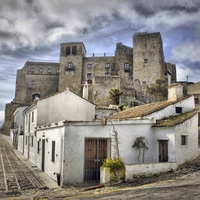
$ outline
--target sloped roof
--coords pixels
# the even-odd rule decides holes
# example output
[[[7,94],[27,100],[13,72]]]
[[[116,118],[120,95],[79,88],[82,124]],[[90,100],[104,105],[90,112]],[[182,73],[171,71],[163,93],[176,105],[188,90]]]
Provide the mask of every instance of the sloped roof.
[[[171,101],[165,100],[167,101],[156,102],[139,106],[128,109],[114,114],[108,117],[108,119],[113,119],[120,120],[131,119],[139,117],[143,117],[160,110],[166,107],[182,100],[183,99],[178,99],[176,100]]]
[[[165,118],[164,118],[160,120],[156,120],[156,124],[152,126],[155,127],[171,127],[182,123],[187,120],[191,118],[198,113],[197,112],[196,110],[195,110],[194,110],[178,115],[172,116]]]

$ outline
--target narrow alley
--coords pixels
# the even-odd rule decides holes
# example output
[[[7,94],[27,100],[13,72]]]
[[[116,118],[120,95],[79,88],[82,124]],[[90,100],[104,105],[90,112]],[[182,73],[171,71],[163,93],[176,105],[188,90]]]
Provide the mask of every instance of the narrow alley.
[[[37,188],[45,188],[46,186],[41,180],[41,179],[34,174],[34,172],[21,162],[19,158],[16,156],[8,142],[5,139],[1,134],[0,136],[0,197],[4,194],[18,194],[22,190]]]

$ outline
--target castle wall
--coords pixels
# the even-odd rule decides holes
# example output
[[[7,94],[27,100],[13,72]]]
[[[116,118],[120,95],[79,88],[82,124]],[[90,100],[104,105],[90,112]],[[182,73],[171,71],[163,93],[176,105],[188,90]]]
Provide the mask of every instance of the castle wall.
[[[164,58],[162,41],[160,33],[138,33],[133,35],[133,41],[134,48],[133,55],[133,77],[135,81],[139,80],[140,84],[146,83],[149,85],[154,83],[158,79],[164,79],[165,74],[164,76],[165,71],[164,66]]]
[[[113,103],[112,102],[110,99],[109,95],[109,91],[113,88],[120,88],[120,78],[117,76],[108,77],[102,76],[95,76],[93,80],[93,103],[97,104],[97,102],[99,106],[108,106]]]
[[[57,63],[32,62],[26,62],[25,66],[20,70],[17,71],[16,87],[15,102],[16,103],[27,103],[25,104],[31,103],[33,99],[33,95],[37,93],[38,94],[39,94],[41,99],[47,96],[57,92],[58,90],[58,82],[59,68],[59,64]]]

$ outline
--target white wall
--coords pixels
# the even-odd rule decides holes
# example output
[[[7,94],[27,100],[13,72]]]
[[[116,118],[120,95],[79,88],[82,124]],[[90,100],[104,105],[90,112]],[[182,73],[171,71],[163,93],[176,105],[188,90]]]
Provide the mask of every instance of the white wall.
[[[146,116],[147,117],[154,117],[156,119],[161,119],[165,117],[168,117],[174,115],[180,115],[176,113],[175,110],[176,107],[182,107],[182,113],[184,113],[195,109],[194,98],[194,96],[192,96],[188,98],[183,100],[180,102],[175,103],[171,105],[170,105],[167,107],[158,111]]]
[[[159,163],[149,164],[131,165],[125,165],[126,171],[126,178],[125,176],[126,181],[128,181],[133,180],[133,176],[136,175],[144,175],[142,174],[149,175],[154,174],[162,172],[165,172],[176,169],[177,168],[177,164],[175,163],[171,163],[167,162],[169,163]]]
[[[84,179],[84,146],[85,138],[111,138],[112,143],[111,146],[111,152],[112,156],[115,155],[114,141],[113,136],[113,128],[109,121],[106,126],[101,126],[100,122],[74,123],[68,123],[68,126],[66,126],[65,147],[65,161],[64,168],[64,184],[73,183],[82,183]],[[153,121],[151,120],[134,120],[136,121],[114,122],[114,126],[118,133],[119,145],[120,155],[123,159],[126,164],[134,164],[138,163],[137,157],[138,155],[138,150],[132,147],[132,146],[136,137],[144,136],[148,142],[148,150],[145,151],[145,163],[155,163],[159,155],[155,156],[155,149],[154,142],[155,144],[154,133],[151,128]]]
[[[182,124],[176,126],[176,150],[177,164],[181,164],[190,160],[194,158],[198,155],[198,115],[196,115],[190,119],[186,121]],[[187,136],[187,138],[186,145],[181,145],[181,135],[183,135]]]
[[[36,153],[36,166],[41,169],[42,169],[42,139],[46,140],[45,141],[45,157],[44,172],[50,176],[50,177],[56,181],[57,181],[57,173],[62,174],[62,163],[63,157],[62,159],[63,151],[63,143],[64,131],[64,127],[62,126],[56,126],[58,127],[50,128],[44,128],[40,130],[37,131],[37,136],[36,143],[37,145],[40,140],[39,152],[37,152]],[[51,157],[52,159],[52,141],[55,141],[55,160],[56,161],[52,162]],[[38,148],[36,144],[36,151],[37,151],[37,147]]]
[[[167,140],[168,142],[168,162],[176,162],[176,158],[175,143],[175,128],[173,127],[155,127],[151,129],[154,129],[155,131],[155,141],[154,145],[155,149],[155,161],[158,162],[159,162],[159,156],[158,158],[159,152],[159,140]]]
[[[35,163],[35,158],[36,148],[35,150],[36,145],[35,128],[37,125],[37,105],[35,104],[31,106],[26,110],[25,109],[24,115],[25,113],[24,133],[24,156],[28,158],[34,165]],[[33,136],[33,147],[32,144],[31,139]],[[32,118],[32,113],[33,115],[33,121]],[[26,142],[27,139],[27,144]],[[30,129],[29,127],[30,125]]]
[[[38,101],[38,125],[42,125],[60,121],[63,120],[84,120],[82,121],[93,120],[95,117],[95,105],[90,103],[86,100],[76,95],[68,90],[62,92],[48,98]]]

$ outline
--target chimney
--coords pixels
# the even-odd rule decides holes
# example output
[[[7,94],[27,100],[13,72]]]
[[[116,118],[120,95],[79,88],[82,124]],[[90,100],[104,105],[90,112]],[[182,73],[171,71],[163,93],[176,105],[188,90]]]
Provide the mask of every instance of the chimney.
[[[83,98],[87,100],[88,100],[88,83],[86,81],[83,86]]]
[[[169,86],[168,87],[168,101],[173,101],[178,99],[183,98],[183,86],[181,84],[177,83],[174,83]]]

